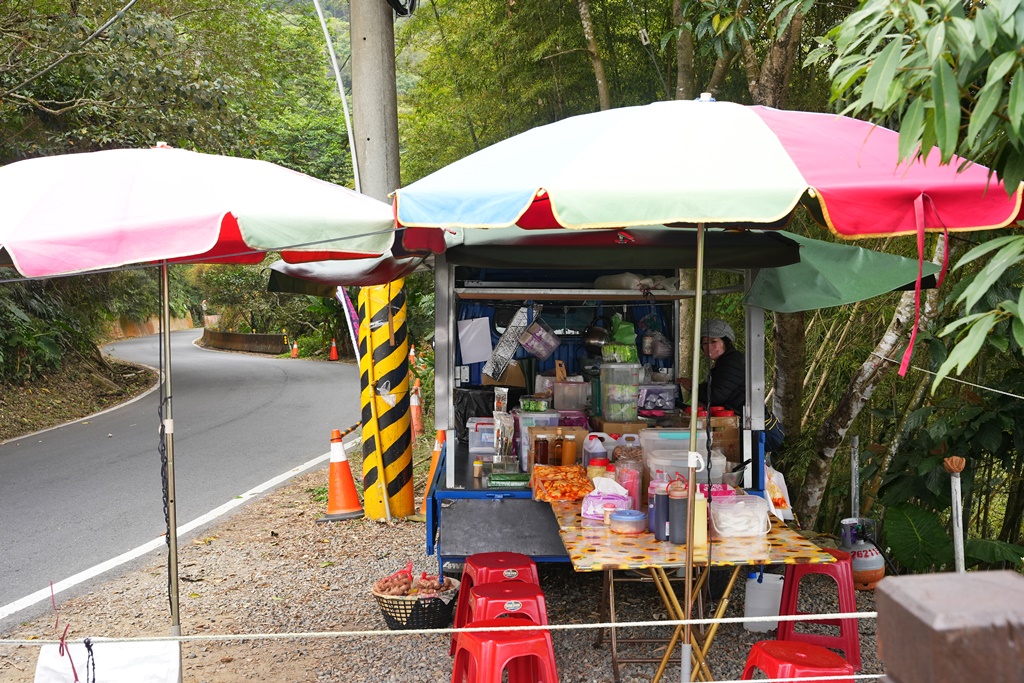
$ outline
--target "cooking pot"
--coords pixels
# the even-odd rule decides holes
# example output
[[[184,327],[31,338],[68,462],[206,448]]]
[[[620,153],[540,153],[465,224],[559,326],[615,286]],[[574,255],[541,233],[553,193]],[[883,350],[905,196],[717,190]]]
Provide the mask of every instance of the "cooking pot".
[[[600,355],[602,347],[608,344],[612,341],[612,337],[611,330],[612,322],[610,318],[606,316],[601,316],[592,321],[583,334],[583,345],[587,352],[593,355]],[[599,327],[598,322],[605,321],[606,327]]]

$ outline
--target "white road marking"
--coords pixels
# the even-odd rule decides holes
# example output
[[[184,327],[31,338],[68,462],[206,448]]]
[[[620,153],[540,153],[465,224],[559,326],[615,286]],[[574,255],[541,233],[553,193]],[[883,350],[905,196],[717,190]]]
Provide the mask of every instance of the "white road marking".
[[[329,451],[255,487],[185,525],[179,526],[177,532],[179,538],[196,529],[213,521],[260,494],[286,481],[291,478],[328,460],[331,456]],[[166,545],[165,535],[161,535],[151,541],[113,558],[53,584],[51,594],[55,595]],[[50,598],[51,588],[48,586],[0,608],[0,620],[12,615],[26,608]],[[362,442],[359,438],[345,444],[346,452]]]

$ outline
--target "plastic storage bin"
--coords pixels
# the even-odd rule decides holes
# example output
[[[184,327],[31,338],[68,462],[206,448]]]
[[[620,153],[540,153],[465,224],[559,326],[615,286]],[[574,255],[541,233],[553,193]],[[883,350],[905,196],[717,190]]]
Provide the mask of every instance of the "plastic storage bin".
[[[637,403],[640,410],[672,410],[675,408],[678,391],[676,385],[658,384],[656,385],[640,385],[639,390]]]
[[[720,538],[737,537],[753,537],[766,535],[771,527],[768,515],[768,504],[766,500],[756,495],[732,495],[712,498],[710,512],[712,525],[715,535]]]
[[[600,371],[601,393],[601,408],[604,419],[611,422],[628,422],[637,420],[637,405],[642,367],[637,363],[603,363]]]
[[[474,417],[467,420],[467,426],[469,449],[469,453],[476,458],[488,462],[492,461],[495,447],[494,438],[495,419],[486,417]]]
[[[590,384],[587,382],[555,382],[553,386],[554,407],[556,410],[579,411],[585,409],[587,404],[590,391]]]
[[[646,457],[657,451],[677,451],[685,453],[689,451],[690,435],[690,429],[666,428],[659,429],[644,429],[639,432],[640,444]],[[707,461],[707,433],[702,430],[697,432],[697,449]]]

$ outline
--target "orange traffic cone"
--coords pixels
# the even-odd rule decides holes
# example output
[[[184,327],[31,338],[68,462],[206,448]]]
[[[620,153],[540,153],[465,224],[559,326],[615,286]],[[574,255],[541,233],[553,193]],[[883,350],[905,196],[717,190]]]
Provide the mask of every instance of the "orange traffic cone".
[[[415,381],[414,386],[410,394],[410,409],[412,433],[413,438],[421,436],[425,433],[422,417],[422,412],[420,394],[421,381],[417,378]]]
[[[431,460],[431,465],[428,476],[421,508],[421,514],[426,514],[427,510],[427,502],[430,492],[430,487],[433,481],[439,461],[442,448],[446,440],[446,432],[443,430],[437,430]]]
[[[293,342],[291,353],[291,357],[294,358],[298,358],[299,356],[299,351],[298,349],[297,342]]]
[[[331,451],[329,473],[328,502],[327,515],[316,520],[319,523],[344,520],[362,518],[364,514],[358,495],[342,441],[342,434],[340,430],[333,430],[331,437]]]
[[[335,339],[332,339],[331,347],[329,355],[329,361],[335,361],[339,360],[339,357],[336,345]]]

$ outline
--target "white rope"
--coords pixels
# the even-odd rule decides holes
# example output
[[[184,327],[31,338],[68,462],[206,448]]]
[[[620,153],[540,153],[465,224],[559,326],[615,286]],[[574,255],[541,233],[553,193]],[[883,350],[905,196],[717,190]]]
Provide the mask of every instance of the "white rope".
[[[855,612],[849,613],[805,614],[781,616],[709,618],[699,619],[622,622],[605,622],[589,624],[556,624],[507,627],[476,627],[430,629],[339,631],[271,633],[211,634],[188,636],[150,636],[117,638],[91,637],[92,642],[199,642],[249,640],[317,639],[349,637],[355,638],[436,635],[463,632],[514,631],[560,631],[659,626],[709,625],[715,623],[726,624],[753,622],[804,621],[827,619],[877,619],[877,612]],[[20,646],[25,645],[59,644],[61,640],[16,640],[0,639],[0,645]],[[64,643],[81,643],[85,639],[65,640]]]
[[[1024,396],[1014,394],[1009,392],[955,378],[947,375],[944,379],[949,381],[956,382],[979,389],[999,394],[1018,399],[1024,400]],[[881,355],[871,351],[871,355],[897,365],[899,361]],[[936,377],[937,373],[918,366],[910,365],[911,368]]]

